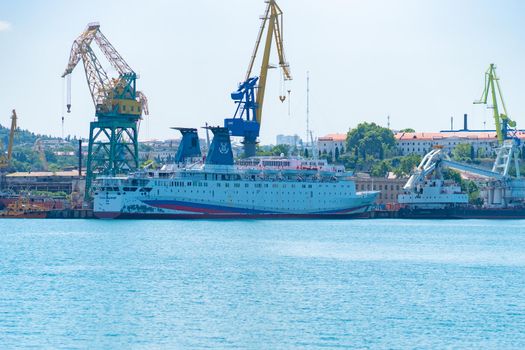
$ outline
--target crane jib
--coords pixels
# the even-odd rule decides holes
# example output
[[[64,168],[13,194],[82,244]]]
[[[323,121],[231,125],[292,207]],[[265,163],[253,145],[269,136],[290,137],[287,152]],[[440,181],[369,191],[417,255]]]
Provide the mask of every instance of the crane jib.
[[[292,79],[288,63],[285,58],[282,32],[283,24],[283,12],[274,0],[268,0],[264,15],[261,17],[262,21],[255,43],[254,49],[250,58],[245,80],[231,96],[237,105],[233,118],[226,118],[224,121],[224,126],[229,129],[232,136],[239,136],[243,137],[244,151],[244,156],[249,157],[255,155],[255,148],[261,125],[268,70],[271,66],[269,60],[273,40],[275,40],[280,68],[283,75],[283,82]],[[252,77],[252,70],[256,60],[263,37],[265,40],[262,55],[262,60],[259,77]],[[286,97],[282,92],[279,97],[283,102]],[[267,31],[265,38],[264,36],[265,29]]]

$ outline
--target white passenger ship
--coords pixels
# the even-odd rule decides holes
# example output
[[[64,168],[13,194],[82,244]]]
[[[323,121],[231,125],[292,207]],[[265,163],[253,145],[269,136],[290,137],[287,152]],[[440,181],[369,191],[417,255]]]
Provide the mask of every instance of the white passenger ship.
[[[183,136],[174,165],[166,165],[157,171],[145,170],[123,177],[99,177],[94,186],[94,214],[100,218],[301,218],[337,218],[363,216],[374,202],[378,192],[356,192],[355,184],[343,166],[330,165],[324,160],[278,157],[255,157],[241,160],[234,165],[228,129],[217,127],[211,129],[215,135],[206,159],[194,162],[187,162],[200,156],[196,129],[181,129]]]

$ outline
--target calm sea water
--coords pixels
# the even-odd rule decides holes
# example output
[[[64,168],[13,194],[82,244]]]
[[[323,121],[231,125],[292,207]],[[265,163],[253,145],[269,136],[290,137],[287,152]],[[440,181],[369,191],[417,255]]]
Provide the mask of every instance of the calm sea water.
[[[276,349],[361,348],[412,348],[525,349],[525,230],[523,221],[414,221],[392,220],[318,221],[184,221],[4,220],[0,224],[0,348],[201,349],[207,348]]]

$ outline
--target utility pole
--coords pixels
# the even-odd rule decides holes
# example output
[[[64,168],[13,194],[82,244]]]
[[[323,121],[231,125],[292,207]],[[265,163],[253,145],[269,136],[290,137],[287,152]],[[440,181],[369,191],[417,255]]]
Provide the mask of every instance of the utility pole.
[[[306,91],[307,95],[306,112],[306,143],[308,146],[308,139],[310,135],[309,120],[309,71],[307,71],[307,87]]]

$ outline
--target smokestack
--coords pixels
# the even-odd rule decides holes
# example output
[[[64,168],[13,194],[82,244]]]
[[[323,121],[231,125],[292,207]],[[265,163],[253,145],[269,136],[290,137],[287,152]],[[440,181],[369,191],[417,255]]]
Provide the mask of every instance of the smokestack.
[[[451,123],[450,126],[451,124],[450,129],[452,132],[454,130],[453,125],[453,116],[451,116],[451,121],[449,122]]]
[[[82,165],[82,141],[83,140],[79,139],[78,146],[78,173],[79,179],[82,175],[82,171],[81,173]]]
[[[468,118],[467,114],[464,114],[464,128],[463,128],[466,132],[468,129],[468,124],[467,122]]]

